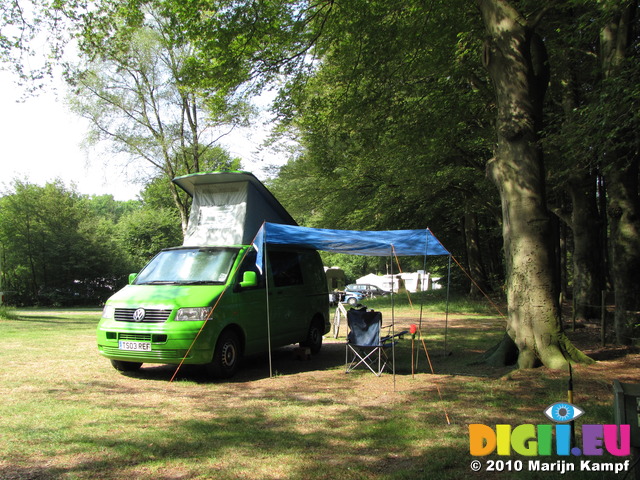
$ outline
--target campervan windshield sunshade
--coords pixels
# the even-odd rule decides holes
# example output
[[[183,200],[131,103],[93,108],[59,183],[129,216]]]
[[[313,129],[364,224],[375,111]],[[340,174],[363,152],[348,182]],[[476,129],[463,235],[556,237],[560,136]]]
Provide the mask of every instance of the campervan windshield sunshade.
[[[221,284],[225,283],[238,252],[238,249],[220,248],[182,248],[165,250],[161,252],[140,272],[135,281],[135,285],[170,284]]]

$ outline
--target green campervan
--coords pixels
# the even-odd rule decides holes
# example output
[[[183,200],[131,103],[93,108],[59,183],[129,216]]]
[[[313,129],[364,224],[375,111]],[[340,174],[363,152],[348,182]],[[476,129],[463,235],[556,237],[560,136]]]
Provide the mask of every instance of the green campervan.
[[[321,259],[315,250],[270,245],[266,250],[266,265],[260,269],[256,267],[256,252],[251,244],[263,221],[295,225],[295,222],[268,190],[251,174],[243,172],[192,174],[173,181],[193,197],[189,225],[183,246],[162,250],[137,274],[132,274],[128,285],[111,297],[106,303],[97,331],[98,350],[120,371],[136,371],[143,363],[186,364],[202,364],[214,377],[227,378],[235,374],[242,356],[266,352],[272,348],[298,343],[316,353],[321,349],[323,335],[329,331],[327,283]]]

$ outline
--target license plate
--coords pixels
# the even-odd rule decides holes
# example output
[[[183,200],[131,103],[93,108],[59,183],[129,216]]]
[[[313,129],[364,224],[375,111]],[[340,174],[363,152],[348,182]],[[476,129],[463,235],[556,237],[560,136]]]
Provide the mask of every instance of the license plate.
[[[119,349],[127,351],[151,351],[151,342],[126,341],[120,340],[119,343]]]

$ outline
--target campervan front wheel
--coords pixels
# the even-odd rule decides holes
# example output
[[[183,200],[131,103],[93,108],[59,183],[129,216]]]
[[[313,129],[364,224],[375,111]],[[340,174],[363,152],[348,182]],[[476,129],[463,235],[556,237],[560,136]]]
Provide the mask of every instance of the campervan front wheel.
[[[111,359],[112,366],[117,370],[121,372],[133,372],[137,371],[142,367],[142,363],[135,362],[131,362],[116,360]]]
[[[317,354],[321,350],[324,330],[323,329],[323,322],[315,318],[311,323],[307,337],[305,341],[300,343],[301,346],[310,348],[312,354]]]
[[[216,345],[212,361],[209,365],[207,369],[211,375],[216,378],[230,378],[235,374],[238,368],[241,356],[240,341],[238,335],[234,332],[230,330],[225,330],[219,337]]]

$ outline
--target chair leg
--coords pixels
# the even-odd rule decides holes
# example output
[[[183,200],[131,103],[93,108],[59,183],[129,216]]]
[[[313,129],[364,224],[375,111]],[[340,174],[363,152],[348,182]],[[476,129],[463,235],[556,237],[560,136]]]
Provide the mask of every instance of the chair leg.
[[[346,373],[347,373],[362,365],[366,366],[369,370],[377,376],[381,376],[388,362],[388,359],[383,348],[377,347],[373,347],[367,352],[361,351],[356,347],[348,344],[346,347],[346,359],[345,357]],[[351,350],[352,355],[351,360],[349,360],[349,350]]]

